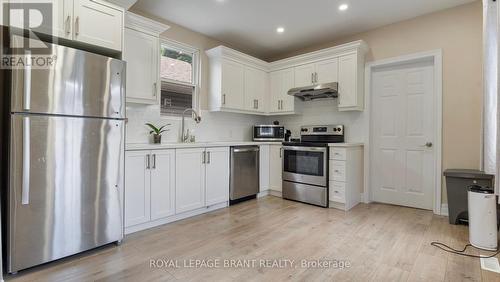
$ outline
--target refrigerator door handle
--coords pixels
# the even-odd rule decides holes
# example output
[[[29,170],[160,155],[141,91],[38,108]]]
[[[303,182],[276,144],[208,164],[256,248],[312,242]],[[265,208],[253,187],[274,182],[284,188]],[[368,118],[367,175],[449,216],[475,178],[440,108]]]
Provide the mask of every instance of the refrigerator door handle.
[[[24,83],[23,102],[23,106],[24,110],[30,110],[31,98],[31,66],[26,66],[24,72]]]
[[[29,205],[30,181],[30,117],[26,115],[23,119],[23,138],[22,143],[23,141],[23,154],[22,165],[23,169],[22,178],[22,186],[21,205]]]

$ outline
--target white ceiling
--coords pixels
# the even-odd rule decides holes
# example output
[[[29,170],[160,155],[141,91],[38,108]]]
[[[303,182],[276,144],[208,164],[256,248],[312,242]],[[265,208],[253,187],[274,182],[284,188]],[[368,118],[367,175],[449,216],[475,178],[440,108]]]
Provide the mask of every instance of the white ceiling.
[[[289,52],[318,44],[330,42],[339,37],[364,31],[392,23],[471,2],[476,0],[139,0],[133,8],[140,10],[212,37],[228,44],[240,50],[264,59],[268,59],[283,53]],[[349,3],[349,9],[343,13],[339,11],[338,6],[342,3]],[[283,34],[277,34],[276,29],[279,25],[286,29]]]

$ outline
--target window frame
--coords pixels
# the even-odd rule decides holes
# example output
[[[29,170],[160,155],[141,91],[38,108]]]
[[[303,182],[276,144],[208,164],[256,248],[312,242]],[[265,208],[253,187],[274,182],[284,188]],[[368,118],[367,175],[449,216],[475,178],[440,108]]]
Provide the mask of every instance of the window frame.
[[[160,41],[160,53],[162,48],[163,47],[173,50],[180,51],[186,53],[192,54],[192,83],[188,83],[171,79],[163,78],[161,76],[161,67],[160,69],[160,85],[162,82],[173,83],[183,85],[191,86],[194,88],[193,93],[192,104],[192,108],[199,112],[200,107],[199,98],[199,89],[201,86],[201,68],[200,49],[169,39],[161,38]],[[172,118],[181,118],[176,115],[170,115],[166,113],[162,113],[160,109],[160,115]],[[160,60],[159,65],[161,66],[161,59],[162,55],[160,54]],[[160,92],[160,101],[161,99],[161,90]]]

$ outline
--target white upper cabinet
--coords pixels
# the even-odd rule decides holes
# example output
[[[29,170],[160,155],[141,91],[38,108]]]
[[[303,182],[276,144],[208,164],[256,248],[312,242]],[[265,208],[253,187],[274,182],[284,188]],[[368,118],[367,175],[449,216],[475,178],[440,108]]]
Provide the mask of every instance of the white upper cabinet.
[[[230,159],[229,147],[223,147],[219,148],[206,148],[206,206],[209,206],[229,201],[229,157]]]
[[[266,72],[260,70],[247,67],[245,71],[244,85],[245,109],[249,111],[260,112],[265,112],[266,108],[265,97],[267,96],[268,80],[268,76]]]
[[[339,86],[339,111],[364,111],[364,63],[367,46],[362,40],[354,42],[269,63],[260,60],[223,46],[216,47],[206,52],[210,60],[210,73],[209,110],[214,111],[225,111],[251,114],[274,115],[298,114],[296,98],[286,95],[291,88],[309,86],[319,84],[338,82]]]
[[[213,49],[206,51],[210,61],[209,74],[210,79],[209,84],[209,109],[212,111],[221,111],[241,113],[262,114],[266,112],[269,82],[267,67],[268,63],[254,58],[223,46],[220,46]]]
[[[228,60],[224,60],[222,63],[222,85],[221,108],[235,109],[236,110],[245,108],[245,101],[244,97],[245,87],[245,71],[243,66],[235,62]]]
[[[295,73],[293,68],[290,69],[288,69],[272,72],[270,74],[270,96],[269,113],[273,114],[274,113],[280,114],[285,113],[295,113],[295,97],[288,95],[288,91],[294,87],[294,77]]]
[[[335,82],[338,82],[339,76],[339,60],[338,58],[334,58],[332,59],[326,60],[319,62],[315,65],[315,75],[316,83],[319,84]]]
[[[120,7],[105,1],[99,0],[52,0],[52,12],[53,14],[52,21],[42,21],[42,25],[38,27],[38,22],[28,23],[27,26],[35,26],[38,32],[70,40],[116,51],[122,51],[123,37],[124,10]],[[22,17],[10,17],[10,23],[12,26],[23,27]],[[33,21],[38,21],[37,17],[33,17]],[[19,3],[14,4],[19,5]]]
[[[338,105],[339,111],[360,111],[364,110],[364,60],[360,63],[359,53],[355,54],[352,54],[340,57],[339,60],[339,101]]]
[[[309,86],[317,84],[325,83],[338,82],[338,58],[323,60],[317,63],[304,65],[295,67],[295,87],[302,87]]]
[[[159,92],[157,87],[159,83],[159,38],[133,29],[126,28],[125,31],[123,59],[127,62],[127,102],[133,102],[145,104],[154,104],[158,103]]]
[[[127,88],[126,101],[130,103],[149,104],[159,104],[160,90],[159,64],[160,60],[160,42],[159,35],[170,27],[156,22],[143,17],[130,13],[126,13],[126,26],[124,34],[124,45],[123,58],[127,63]]]
[[[74,0],[74,23],[73,28],[74,40],[114,50],[122,50],[123,18],[123,9],[118,8],[114,5],[103,1],[89,0]]]
[[[295,67],[295,87],[302,87],[309,86],[314,84],[314,79],[315,65],[313,64],[307,64],[309,65],[304,65]]]

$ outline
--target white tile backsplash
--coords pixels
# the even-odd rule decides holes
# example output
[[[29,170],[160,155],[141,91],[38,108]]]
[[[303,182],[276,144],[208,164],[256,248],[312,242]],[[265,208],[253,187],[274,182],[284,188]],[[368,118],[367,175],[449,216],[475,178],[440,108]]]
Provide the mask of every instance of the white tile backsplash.
[[[194,131],[197,142],[228,141],[252,141],[252,126],[266,122],[266,117],[230,113],[201,111],[202,120],[200,124],[196,124],[191,118],[186,118],[186,128]],[[168,117],[160,115],[160,107],[157,105],[151,105],[127,104],[127,115],[128,119],[126,137],[127,143],[148,143],[151,141],[148,128],[144,123],[149,122],[157,125],[172,124],[168,127],[171,131],[164,133],[161,141],[165,143],[180,141],[181,119],[176,117]]]
[[[270,123],[275,120],[279,121],[282,124],[288,129],[292,131],[292,136],[296,137],[300,136],[300,127],[304,125],[319,125],[342,124],[345,126],[346,137],[346,142],[366,142],[368,135],[368,121],[365,112],[339,112],[337,107],[338,101],[337,99],[322,99],[320,100],[316,100],[304,102],[299,102],[302,109],[302,114],[297,115],[269,117],[267,122]]]
[[[186,118],[186,128],[193,130],[197,141],[202,142],[225,141],[252,141],[252,126],[256,124],[271,124],[276,120],[292,131],[292,136],[296,137],[300,136],[300,125],[316,125],[343,124],[346,128],[346,142],[366,142],[368,138],[368,121],[365,112],[339,112],[337,106],[337,100],[317,100],[305,102],[301,102],[302,114],[298,115],[265,117],[260,116],[230,113],[201,111],[202,122],[198,125],[190,118]],[[149,105],[127,104],[127,143],[150,143],[149,129],[144,124],[150,122],[157,125],[171,124],[170,131],[163,135],[162,142],[168,143],[179,141],[181,122],[181,118],[161,116],[159,105]]]

